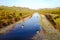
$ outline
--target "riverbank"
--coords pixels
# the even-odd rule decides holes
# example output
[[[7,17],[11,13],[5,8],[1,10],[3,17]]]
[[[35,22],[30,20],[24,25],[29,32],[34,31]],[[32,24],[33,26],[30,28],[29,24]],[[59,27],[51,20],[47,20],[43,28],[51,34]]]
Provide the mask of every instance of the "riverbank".
[[[40,14],[41,19],[40,20],[40,24],[43,29],[44,30],[46,34],[45,35],[45,40],[60,40],[60,32],[56,29],[55,29],[51,23],[50,23],[48,19],[47,21],[47,17],[46,19],[45,15]]]
[[[45,33],[46,33],[42,27],[42,25],[40,25],[40,31],[35,32],[37,33],[31,38],[34,40],[45,40]],[[40,19],[41,21],[41,16]]]
[[[19,21],[15,23],[5,27],[5,28],[0,29],[0,34],[4,34],[9,32],[10,31],[14,29],[12,28],[16,27],[14,26],[22,22],[27,20],[27,19],[31,18],[31,15],[27,15],[29,16],[24,17],[24,20],[22,19]]]
[[[32,39],[35,40],[60,40],[60,34],[53,26],[45,16],[46,15],[40,14],[40,21],[41,31],[39,33],[38,30],[35,36],[34,35]]]
[[[53,32],[58,32],[53,26],[47,19],[44,15],[40,14],[41,20],[40,19],[40,24],[45,31],[50,33]]]

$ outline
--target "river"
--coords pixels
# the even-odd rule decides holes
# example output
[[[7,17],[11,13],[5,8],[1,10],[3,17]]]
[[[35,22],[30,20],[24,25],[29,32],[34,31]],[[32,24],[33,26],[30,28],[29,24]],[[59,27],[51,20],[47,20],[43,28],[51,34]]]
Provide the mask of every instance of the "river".
[[[31,18],[27,19],[29,20],[23,21],[23,22],[16,25],[15,26],[12,31],[8,32],[8,33],[0,35],[0,40],[33,40],[31,38],[38,32],[36,31],[40,31],[40,27],[41,29],[40,25],[39,21],[40,23],[40,17],[38,13],[34,13]],[[23,26],[22,27],[22,25],[23,25]]]

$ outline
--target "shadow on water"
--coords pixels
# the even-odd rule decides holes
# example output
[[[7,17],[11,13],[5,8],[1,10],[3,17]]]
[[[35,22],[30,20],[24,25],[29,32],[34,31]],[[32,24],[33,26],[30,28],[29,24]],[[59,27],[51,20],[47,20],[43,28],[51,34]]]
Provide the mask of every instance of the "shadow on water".
[[[40,17],[38,13],[34,13],[32,17],[29,19],[21,23],[16,25],[14,29],[8,33],[3,35],[0,35],[0,40],[33,40],[31,38],[35,35],[37,31],[40,31],[40,27],[39,20],[40,22]],[[23,23],[23,28],[21,27],[22,25]]]

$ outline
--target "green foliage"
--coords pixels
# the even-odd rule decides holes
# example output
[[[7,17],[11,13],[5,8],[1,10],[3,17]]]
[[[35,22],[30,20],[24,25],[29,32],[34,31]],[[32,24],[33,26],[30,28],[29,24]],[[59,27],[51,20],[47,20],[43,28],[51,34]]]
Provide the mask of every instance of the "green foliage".
[[[49,8],[51,9],[47,8],[45,9],[38,10],[39,13],[45,14],[49,13],[47,14],[59,14],[60,16],[60,8]]]
[[[19,21],[22,17],[29,15],[31,15],[34,11],[34,10],[26,8],[18,7],[13,6],[13,7],[4,6],[0,6],[0,24],[2,24],[3,27],[4,26],[17,22],[15,21]],[[1,25],[0,25],[0,26],[1,26]]]
[[[44,14],[47,15],[45,14],[50,15],[53,17],[51,19],[57,24],[55,25],[57,29],[59,29],[60,31],[60,7],[56,7],[58,8],[48,8],[39,10],[37,11],[41,14]]]

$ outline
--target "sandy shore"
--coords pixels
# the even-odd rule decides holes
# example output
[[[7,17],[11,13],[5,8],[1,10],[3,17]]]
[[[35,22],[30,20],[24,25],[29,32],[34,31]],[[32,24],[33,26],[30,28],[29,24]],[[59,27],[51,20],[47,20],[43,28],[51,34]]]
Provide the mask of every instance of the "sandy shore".
[[[4,28],[0,29],[0,34],[4,34],[9,32],[9,31],[13,30],[13,29],[15,26],[16,25],[22,22],[23,22],[22,19],[21,20],[15,23],[8,26]],[[31,15],[29,16],[25,18],[24,17],[24,21],[29,20],[27,19],[31,18]]]

